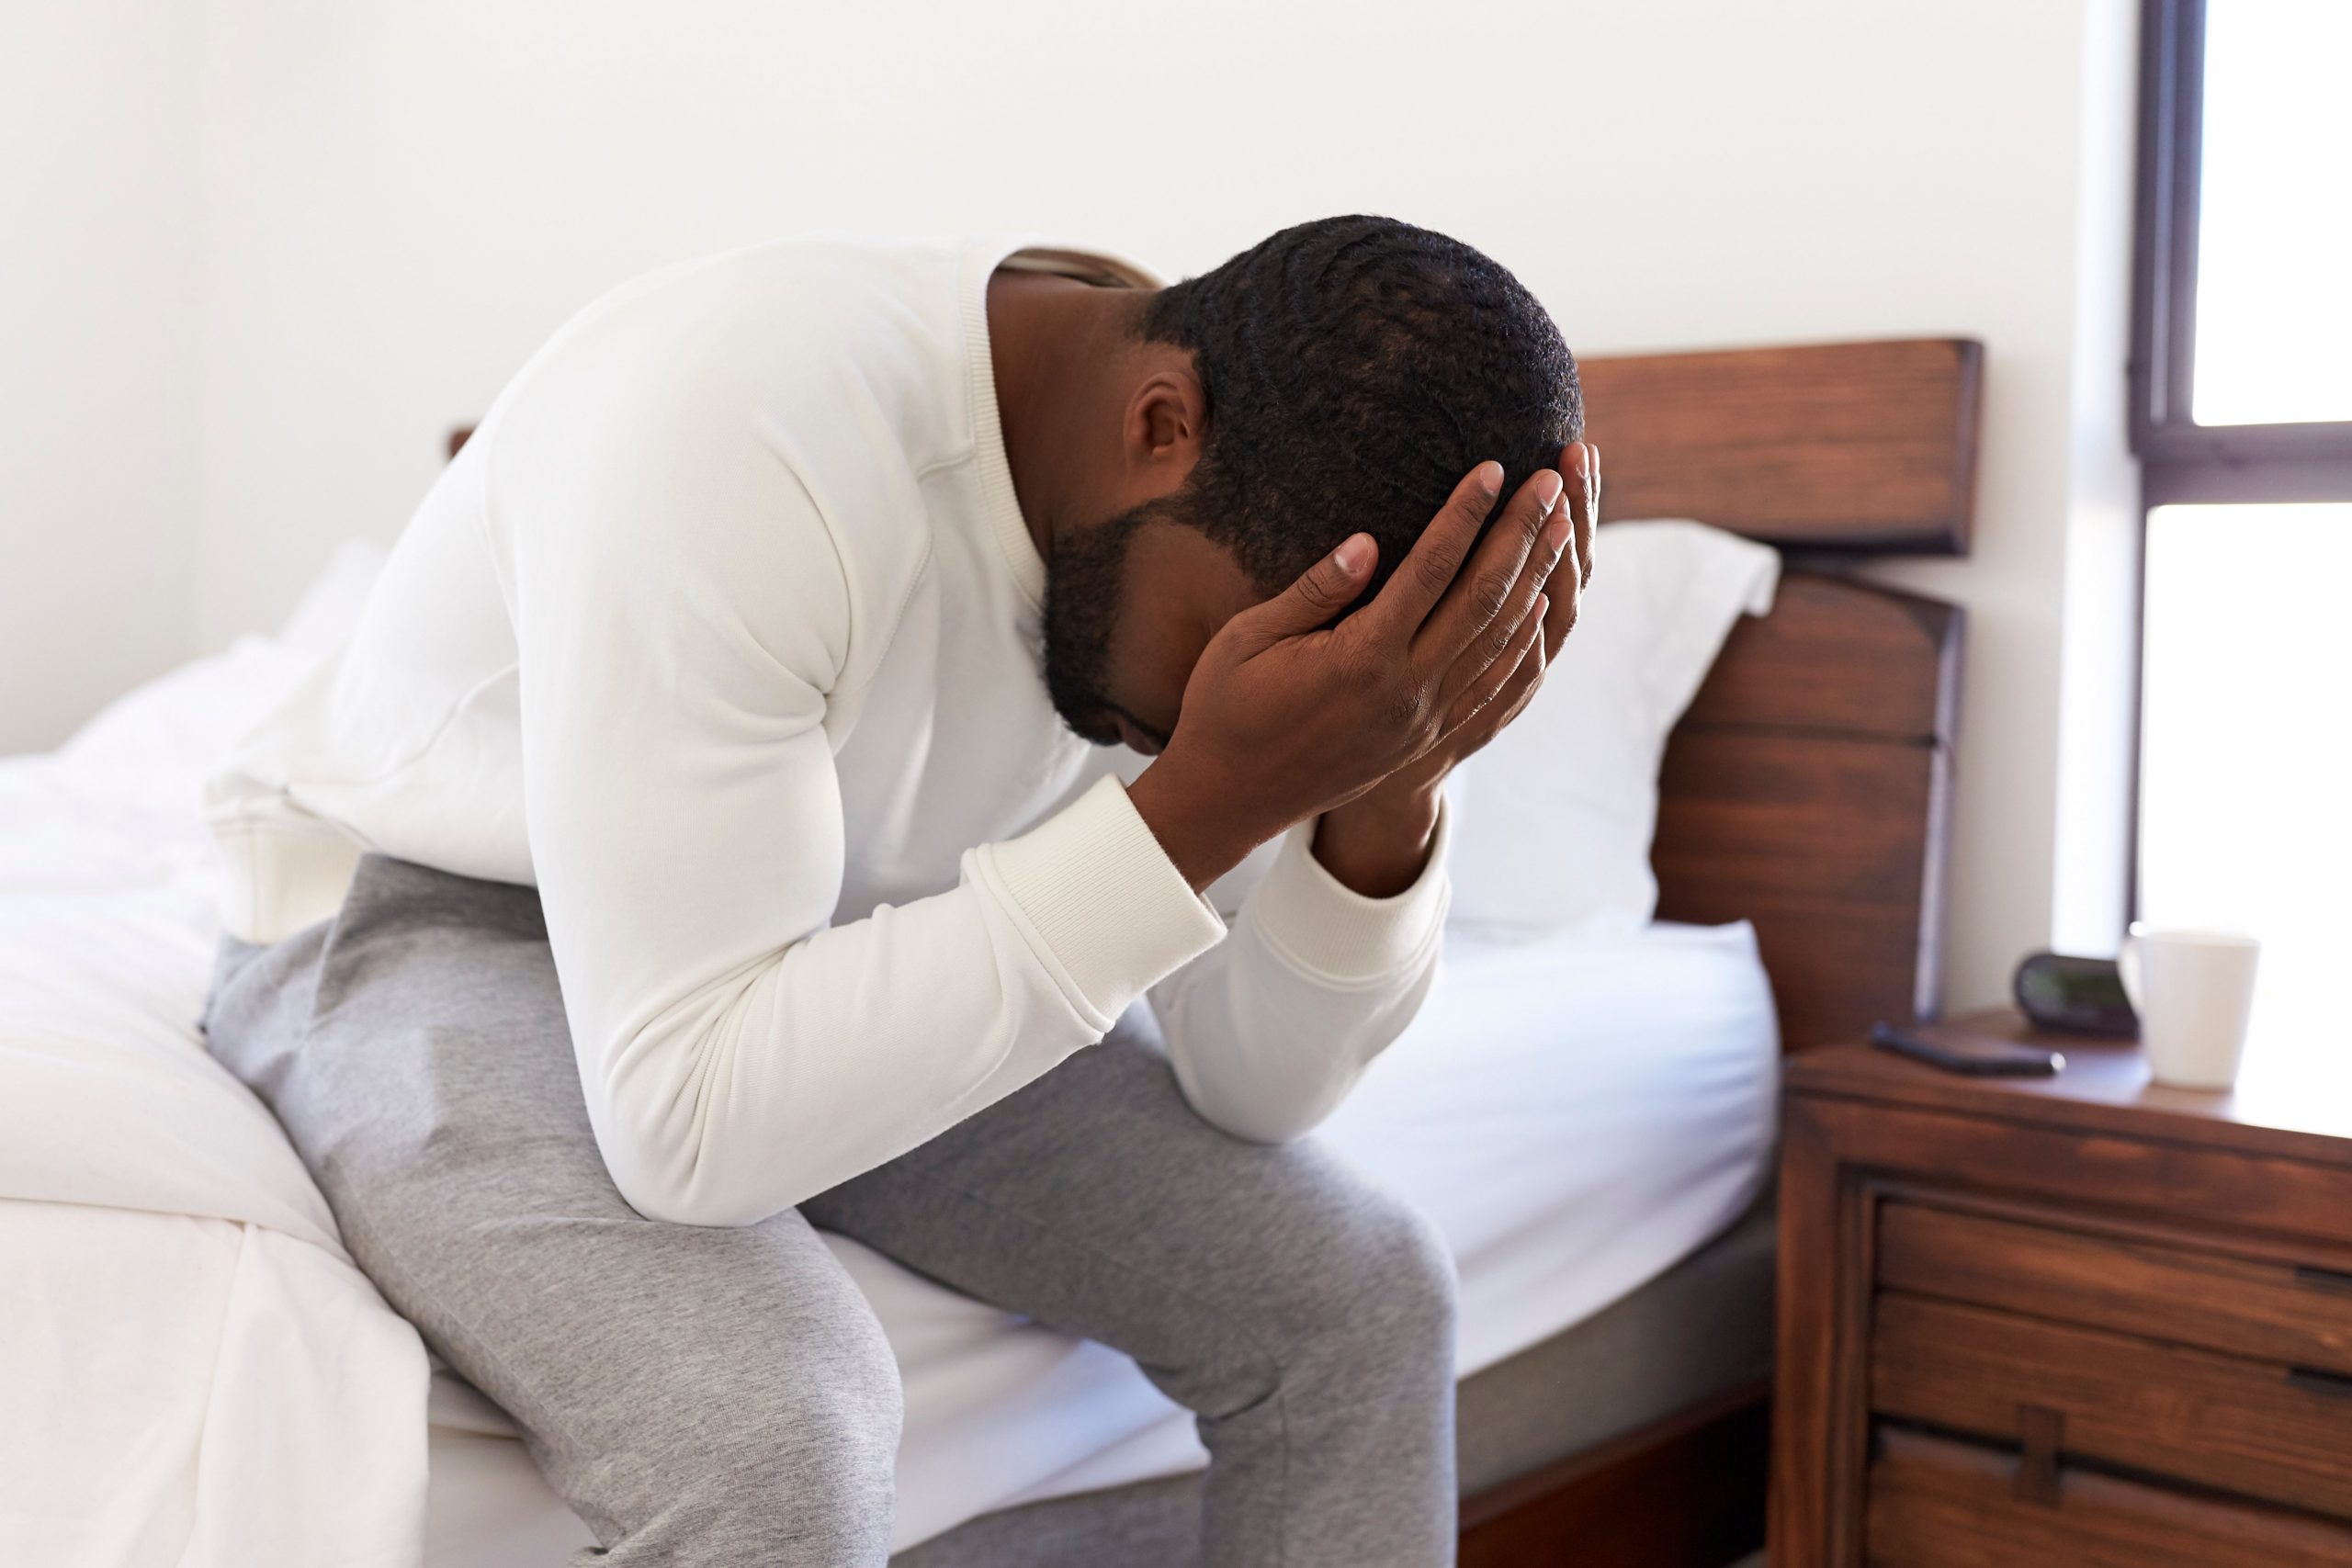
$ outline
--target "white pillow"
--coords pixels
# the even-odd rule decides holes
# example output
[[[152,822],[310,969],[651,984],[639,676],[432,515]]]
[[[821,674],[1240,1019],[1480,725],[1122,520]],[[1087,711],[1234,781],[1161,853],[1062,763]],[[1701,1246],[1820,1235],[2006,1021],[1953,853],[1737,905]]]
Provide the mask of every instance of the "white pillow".
[[[1600,530],[1578,620],[1533,702],[1485,749],[1455,770],[1447,788],[1454,817],[1450,858],[1452,923],[1485,935],[1507,937],[1569,931],[1623,931],[1645,925],[1655,914],[1657,889],[1649,857],[1657,808],[1657,777],[1667,738],[1703,681],[1738,615],[1768,613],[1781,570],[1778,552],[1727,532],[1689,520],[1612,523]]]

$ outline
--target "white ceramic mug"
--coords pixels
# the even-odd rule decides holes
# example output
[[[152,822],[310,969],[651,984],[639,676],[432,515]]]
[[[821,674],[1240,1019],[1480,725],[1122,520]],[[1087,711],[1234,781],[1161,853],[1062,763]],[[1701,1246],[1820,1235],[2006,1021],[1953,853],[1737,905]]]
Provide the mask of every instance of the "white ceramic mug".
[[[2141,1035],[2154,1079],[2168,1086],[2204,1089],[2228,1089],[2235,1082],[2243,1055],[2260,944],[2254,938],[2227,932],[2151,926],[2148,922],[2132,922],[2118,956],[2122,984],[2141,1021]]]

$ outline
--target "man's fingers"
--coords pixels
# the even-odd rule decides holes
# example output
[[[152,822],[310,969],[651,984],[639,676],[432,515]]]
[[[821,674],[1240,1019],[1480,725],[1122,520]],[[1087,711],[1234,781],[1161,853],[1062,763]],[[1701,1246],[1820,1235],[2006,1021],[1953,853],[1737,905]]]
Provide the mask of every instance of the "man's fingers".
[[[1547,581],[1549,607],[1544,618],[1544,643],[1547,659],[1556,659],[1566,638],[1573,628],[1580,607],[1581,589],[1579,572],[1565,563]]]
[[[1454,732],[1479,722],[1478,716],[1510,689],[1513,682],[1530,673],[1540,674],[1543,665],[1544,597],[1538,596],[1536,611],[1527,615],[1510,639],[1504,653],[1486,668],[1469,689],[1454,703],[1439,744],[1451,744],[1455,740],[1471,739]]]
[[[1548,665],[1541,637],[1531,639],[1513,670],[1491,685],[1491,695],[1482,691],[1479,704],[1443,741],[1456,763],[1484,748],[1524,710],[1544,681]]]
[[[1533,607],[1555,583],[1573,592],[1577,574],[1570,556],[1572,538],[1567,515],[1555,508],[1523,563],[1503,607],[1479,632],[1456,658],[1441,684],[1441,698],[1449,707],[1455,697],[1474,685],[1490,666],[1510,650],[1528,618],[1544,619]],[[1553,592],[1552,604],[1557,605],[1558,592]]]
[[[1555,470],[1540,468],[1521,487],[1413,639],[1414,654],[1424,669],[1447,669],[1511,603],[1511,592],[1536,545],[1539,533],[1555,513],[1566,486]]]
[[[1476,716],[1464,739],[1464,756],[1483,747],[1523,713],[1548,671],[1548,660],[1540,646],[1531,650],[1502,691]]]
[[[1231,625],[1238,628],[1254,651],[1284,638],[1301,636],[1323,626],[1352,603],[1370,576],[1378,554],[1376,540],[1362,532],[1351,536],[1279,594],[1232,617]]]
[[[1401,642],[1413,637],[1455,580],[1501,487],[1502,465],[1490,459],[1478,464],[1457,486],[1374,601],[1357,617],[1370,630]]]
[[[1453,749],[1457,762],[1490,740],[1515,706],[1522,686],[1543,679],[1543,615],[1528,617],[1502,658],[1494,661],[1446,715],[1446,728],[1439,744]]]
[[[1592,569],[1592,545],[1598,513],[1599,458],[1597,447],[1586,441],[1564,446],[1560,457],[1562,471],[1569,479],[1567,497],[1573,527],[1570,570],[1555,570],[1546,585],[1552,600],[1545,625],[1546,658],[1557,658],[1563,641],[1576,622],[1583,587],[1589,581]]]
[[[1577,550],[1581,570],[1580,586],[1589,584],[1593,568],[1593,537],[1600,509],[1601,472],[1600,450],[1596,445],[1587,442],[1583,444],[1587,464],[1584,510],[1580,520]]]
[[[1576,531],[1576,549],[1580,567],[1579,585],[1589,581],[1591,569],[1593,531],[1598,519],[1600,471],[1597,447],[1589,442],[1573,442],[1561,448],[1558,468],[1567,480],[1567,499]]]

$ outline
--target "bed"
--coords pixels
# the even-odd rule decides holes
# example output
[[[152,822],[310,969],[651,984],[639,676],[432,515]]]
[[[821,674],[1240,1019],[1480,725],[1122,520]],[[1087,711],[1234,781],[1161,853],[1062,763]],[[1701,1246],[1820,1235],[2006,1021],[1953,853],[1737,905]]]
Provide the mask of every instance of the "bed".
[[[1462,1273],[1464,1562],[1719,1563],[1760,1539],[1772,1253],[1767,1193],[1779,1052],[1847,1034],[1873,1017],[1932,1012],[1959,618],[1950,608],[1846,580],[1837,563],[1875,551],[1964,549],[1978,387],[1975,346],[1944,340],[1589,361],[1584,371],[1613,516],[1695,516],[1781,547],[1794,564],[1770,615],[1736,630],[1666,753],[1655,850],[1660,922],[1639,931],[1536,942],[1452,938],[1442,992],[1321,1134],[1426,1208],[1453,1244]],[[281,636],[251,639],[125,699],[59,753],[0,769],[0,1049],[60,1095],[108,1096],[140,1157],[100,1161],[62,1145],[53,1121],[0,1111],[1,1269],[151,1299],[154,1324],[182,1324],[156,1281],[196,1290],[204,1386],[156,1400],[157,1361],[123,1359],[113,1329],[16,1302],[46,1351],[7,1370],[71,1381],[77,1410],[168,1410],[179,1425],[123,1417],[125,1472],[85,1478],[45,1462],[38,1437],[0,1422],[0,1529],[37,1546],[40,1526],[134,1494],[186,1505],[120,1519],[119,1554],[99,1557],[95,1532],[56,1534],[92,1561],[139,1561],[143,1545],[195,1529],[220,1561],[272,1562],[270,1507],[385,1507],[387,1540],[416,1525],[390,1511],[420,1482],[430,1568],[552,1562],[593,1538],[541,1482],[503,1415],[445,1370],[431,1368],[424,1440],[411,1450],[348,1419],[351,1401],[414,1370],[371,1334],[372,1294],[253,1124],[192,1108],[226,1091],[187,1055],[211,949],[207,851],[187,803],[216,745],[266,706],[322,649],[368,563],[353,556]],[[838,1240],[899,1352],[909,1406],[895,1563],[912,1568],[1181,1562],[1202,1458],[1185,1420],[1118,1357],[995,1313]],[[279,1461],[270,1476],[187,1459],[230,1450]],[[310,1441],[271,1445],[292,1404]]]

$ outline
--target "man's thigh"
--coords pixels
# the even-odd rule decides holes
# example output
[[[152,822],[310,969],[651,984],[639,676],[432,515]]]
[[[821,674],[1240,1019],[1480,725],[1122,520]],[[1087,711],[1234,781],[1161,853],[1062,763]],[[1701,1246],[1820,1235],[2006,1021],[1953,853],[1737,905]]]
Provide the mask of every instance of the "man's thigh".
[[[1323,1333],[1334,1313],[1379,1314],[1380,1281],[1364,1276],[1389,1259],[1451,1272],[1433,1226],[1311,1138],[1276,1146],[1238,1140],[1202,1120],[1182,1095],[1148,1014],[1138,1005],[1099,1043],[903,1156],[803,1203],[807,1217],[981,1300],[1127,1352],[1148,1372],[1228,1359],[1238,1398],[1267,1371],[1242,1363]]]
[[[336,920],[266,950],[226,951],[206,1023],[211,1051],[268,1101],[329,1201],[355,1259],[444,1359],[515,1416],[562,1491],[597,1524],[649,1515],[683,1480],[674,1467],[772,1469],[779,1442],[825,1401],[867,1404],[833,1423],[880,1446],[884,1476],[899,1427],[895,1363],[862,1295],[805,1220],[788,1210],[754,1227],[712,1228],[661,1224],[638,1215],[614,1187],[593,1136],[537,899],[531,889],[479,882],[368,856]]]

